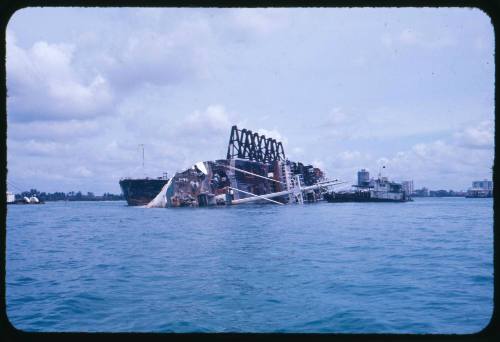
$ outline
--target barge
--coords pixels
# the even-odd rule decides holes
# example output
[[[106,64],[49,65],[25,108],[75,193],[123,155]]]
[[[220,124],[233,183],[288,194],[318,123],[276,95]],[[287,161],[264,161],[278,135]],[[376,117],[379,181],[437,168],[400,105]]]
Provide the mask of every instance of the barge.
[[[389,181],[387,177],[383,177],[379,174],[378,178],[374,179],[369,179],[369,172],[363,169],[358,172],[358,184],[354,185],[355,191],[346,191],[325,193],[323,197],[326,201],[331,203],[348,202],[403,202],[412,201],[409,191],[403,187],[403,185],[399,183]]]

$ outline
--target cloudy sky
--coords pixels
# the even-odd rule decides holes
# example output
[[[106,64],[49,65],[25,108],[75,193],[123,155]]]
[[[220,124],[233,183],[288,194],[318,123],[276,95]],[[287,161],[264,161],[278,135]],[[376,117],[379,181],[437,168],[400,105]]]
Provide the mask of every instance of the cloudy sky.
[[[160,176],[167,170],[170,176],[198,161],[225,158],[231,124],[235,124],[282,140],[288,158],[324,168],[329,177],[354,182],[358,168],[368,168],[374,176],[384,164],[384,174],[395,180],[413,179],[416,189],[424,186],[434,189],[467,189],[473,180],[491,178],[494,149],[494,33],[489,17],[478,9],[129,9],[29,8],[15,12],[7,27],[8,140],[7,145],[9,190],[73,191],[120,192],[118,180],[126,176]],[[145,146],[145,170],[141,165],[140,143]]]

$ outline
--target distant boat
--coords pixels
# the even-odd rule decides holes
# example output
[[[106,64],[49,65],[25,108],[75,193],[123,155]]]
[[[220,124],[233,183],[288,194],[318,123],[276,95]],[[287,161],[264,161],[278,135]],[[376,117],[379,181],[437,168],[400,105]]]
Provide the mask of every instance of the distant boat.
[[[42,204],[46,203],[44,201],[39,199],[35,196],[26,197],[26,196],[21,199],[16,200],[14,195],[11,193],[7,192],[7,204]]]
[[[379,177],[376,179],[369,180],[369,173],[363,169],[358,174],[358,184],[353,186],[358,189],[352,191],[332,192],[324,194],[324,199],[329,202],[333,203],[338,202],[403,202],[412,201],[412,200],[408,192],[404,189],[402,184],[390,181],[385,177]]]
[[[324,199],[328,202],[332,203],[339,202],[403,202],[412,201],[412,199],[406,196],[401,192],[376,192],[357,190],[358,191],[346,192],[333,192],[324,194]]]
[[[469,189],[467,192],[465,197],[468,198],[492,198],[492,190],[484,189]]]
[[[40,200],[35,196],[31,196],[29,199],[29,203],[32,204],[39,204],[40,202]]]

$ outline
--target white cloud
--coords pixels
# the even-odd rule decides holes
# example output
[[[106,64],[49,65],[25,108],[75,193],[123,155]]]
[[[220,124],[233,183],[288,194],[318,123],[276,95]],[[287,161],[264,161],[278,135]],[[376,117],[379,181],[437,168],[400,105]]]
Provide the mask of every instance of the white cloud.
[[[30,139],[35,139],[56,141],[81,138],[91,138],[100,131],[100,127],[97,121],[93,120],[70,120],[66,121],[42,121],[20,122],[13,122],[8,125],[8,135],[9,139],[23,140]]]
[[[473,44],[474,48],[480,51],[489,51],[493,49],[494,48],[493,46],[494,42],[492,42],[487,39],[483,36],[478,36],[474,39]]]
[[[432,48],[441,48],[453,46],[457,44],[457,40],[447,30],[442,30],[429,34],[425,34],[421,31],[418,31],[412,28],[405,28],[398,32],[394,33],[384,33],[380,38],[383,45],[389,48],[394,48],[398,46],[403,46],[423,48],[427,49]]]
[[[93,172],[92,172],[87,168],[84,166],[78,166],[72,169],[71,168],[71,173],[76,176],[79,177],[89,177],[93,176]]]
[[[363,67],[367,66],[368,62],[368,59],[364,56],[358,56],[352,60],[352,64],[357,67]]]
[[[349,119],[347,113],[343,112],[341,108],[337,107],[333,108],[327,116],[327,124],[330,125],[334,125],[346,123]]]
[[[235,26],[253,33],[261,35],[268,34],[276,30],[282,29],[287,26],[287,15],[283,10],[273,9],[268,9],[264,10],[255,8],[243,8],[232,11],[233,17],[233,22]]]
[[[16,45],[16,41],[12,33],[7,33],[7,64],[8,108],[9,120],[19,121],[28,120],[86,118],[104,115],[110,109],[113,99],[110,87],[106,79],[99,73],[93,75],[90,81],[86,82],[77,74],[73,62],[73,56],[74,46],[66,44],[50,44],[44,41],[37,42],[30,48],[26,50]]]
[[[471,126],[466,128],[461,131],[456,133],[454,136],[458,144],[464,146],[471,148],[486,149],[492,149],[494,142],[494,125],[493,121],[486,120],[481,122],[476,125],[471,124]]]
[[[257,131],[258,135],[263,135],[267,138],[271,138],[277,140],[278,142],[282,142],[283,145],[286,145],[288,143],[288,139],[284,136],[276,129],[269,130],[262,128],[257,129]]]
[[[378,159],[377,158],[376,163],[378,168],[382,168],[388,164],[389,163],[389,159],[385,157],[382,157]],[[396,155],[399,158],[404,157],[404,153],[400,152],[397,152]]]
[[[371,162],[372,164],[372,159],[371,155],[365,152],[361,152],[357,150],[345,150],[338,153],[336,153],[334,159],[333,157],[334,163],[334,167],[342,169],[345,168],[358,168],[367,167]]]
[[[320,170],[324,170],[325,166],[325,162],[321,160],[316,159],[312,161],[311,165],[314,165],[312,166],[322,169]]]
[[[210,105],[202,112],[196,111],[189,115],[186,119],[181,125],[181,126],[186,128],[190,130],[202,130],[206,131],[210,133],[219,132],[226,132],[231,126],[231,122],[228,114],[223,106],[219,105]]]
[[[111,55],[107,57],[107,72],[116,87],[127,88],[136,88],[144,83],[158,85],[173,84],[199,77],[207,77],[209,70],[206,66],[207,55],[206,46],[211,38],[210,26],[201,21],[187,23],[182,21],[175,29],[168,32],[160,32],[146,29],[133,32],[126,42],[124,47],[121,47]],[[192,44],[193,41],[204,42],[199,44]]]
[[[339,140],[344,139],[348,140],[378,138],[396,137],[431,131],[437,128],[434,126],[424,126],[418,124],[422,117],[407,115],[383,108],[374,108],[369,113],[355,110],[345,110],[341,108],[333,108],[325,117],[322,123],[318,128],[324,129],[325,136]]]
[[[341,160],[348,161],[358,160],[361,155],[362,154],[358,151],[342,151],[338,156]]]
[[[299,147],[293,147],[291,150],[294,155],[300,156],[304,155],[305,152],[303,148]]]
[[[419,135],[434,135],[448,133],[454,130],[459,130],[465,124],[470,124],[471,117],[475,117],[469,111],[453,108],[446,111],[426,108],[414,108],[410,107],[402,109],[389,108],[390,107],[375,107],[369,110],[353,108],[346,109],[338,107],[332,109],[322,118],[322,122],[317,127],[325,139],[333,139],[337,141],[347,141],[377,139],[379,140],[412,137]],[[481,119],[490,116],[482,111],[477,116],[481,123],[476,130],[472,129],[463,134],[463,140],[472,143],[472,139],[481,139],[484,145],[493,138],[493,122]],[[478,140],[476,143],[478,147],[482,143]]]
[[[383,34],[380,38],[381,43],[385,46],[388,47],[392,47],[393,45],[393,41],[394,41],[393,37],[389,34]]]
[[[418,41],[417,34],[413,31],[409,29],[404,29],[399,35],[398,40],[403,43],[405,44],[412,45],[417,43]]]
[[[7,143],[7,147],[9,155],[14,156],[22,153],[22,155],[30,157],[49,157],[47,158],[59,157],[63,158],[71,154],[70,146],[69,144],[53,142],[54,141],[41,141],[33,139],[29,139],[27,136],[27,139],[23,141],[12,140]],[[30,167],[35,167],[34,165],[30,165]]]
[[[145,144],[145,168],[148,176],[160,176],[163,171],[181,170],[197,161],[224,158],[231,124],[246,127],[287,144],[289,135],[291,146],[284,149],[292,160],[322,162],[330,176],[350,179],[361,166],[377,170],[379,158],[387,157],[388,171],[395,176],[419,177],[426,185],[438,184],[441,178],[455,184],[481,173],[491,165],[493,124],[479,124],[483,119],[491,117],[493,80],[486,75],[491,70],[494,41],[491,28],[472,30],[458,17],[447,19],[450,29],[442,31],[432,20],[421,25],[409,20],[402,28],[395,9],[388,18],[377,10],[342,11],[318,9],[131,9],[80,9],[76,15],[73,11],[32,8],[11,20],[7,34],[8,130],[9,177],[23,179],[44,190],[80,190],[118,192],[118,178],[129,175],[142,176],[140,144]],[[440,60],[444,67],[452,60],[453,74],[444,74],[428,83],[419,77],[420,70],[435,70]],[[373,36],[382,36],[387,29],[378,30],[381,18],[394,30],[382,39],[393,49],[383,48],[366,33],[366,28],[373,28]],[[456,31],[465,33],[457,48],[430,52],[429,48],[453,43],[452,34]],[[410,58],[392,58],[392,50],[412,47]],[[462,123],[475,118],[479,121],[459,131],[450,139],[449,133]],[[364,73],[352,74],[353,65],[363,66],[368,55],[370,67]],[[399,153],[393,153],[400,138],[412,140],[404,144]],[[418,10],[407,18],[431,18]],[[456,111],[445,104],[447,99],[456,99]],[[465,70],[474,70],[474,87],[470,86],[470,75]],[[58,22],[61,13],[69,13],[70,17]],[[322,112],[336,105],[325,118]],[[365,18],[363,25],[351,18]],[[416,98],[406,93],[416,89]],[[444,130],[441,142],[434,142]],[[383,144],[386,137],[392,146]],[[12,32],[19,34],[17,42]]]
[[[463,146],[457,144],[452,141],[437,140],[429,143],[422,143],[416,144],[409,150],[399,152],[388,158],[381,158],[377,161],[379,165],[386,165],[386,173],[393,178],[401,180],[413,179],[420,186],[425,186],[433,188],[451,188],[456,187],[456,184],[461,184],[462,189],[465,189],[470,182],[477,178],[479,179],[485,177],[491,178],[491,169],[493,162],[493,153],[491,149],[476,150]]]
[[[362,168],[366,168],[371,171],[371,176],[376,176],[381,169],[384,176],[397,181],[408,180],[414,180],[416,187],[426,186],[432,189],[449,189],[462,190],[468,188],[473,180],[486,178],[491,179],[493,160],[493,121],[481,121],[474,126],[470,124],[438,139],[417,143],[405,150],[401,150],[392,154],[388,154],[382,150],[373,150],[369,148],[362,150],[346,150],[340,151],[329,157],[325,166],[331,177],[337,178],[350,182],[355,182],[355,176],[357,171]]]

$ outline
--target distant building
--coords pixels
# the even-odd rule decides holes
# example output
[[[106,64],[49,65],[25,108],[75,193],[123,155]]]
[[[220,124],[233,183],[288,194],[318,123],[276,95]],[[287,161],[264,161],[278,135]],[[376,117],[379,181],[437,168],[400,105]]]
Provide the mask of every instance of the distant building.
[[[8,192],[7,190],[6,195],[6,199],[7,203],[14,203],[15,201],[15,196],[12,192]]]
[[[414,188],[413,181],[403,181],[401,184],[403,189],[408,195],[412,195],[414,192]]]
[[[466,196],[468,198],[479,198],[492,197],[493,191],[493,181],[484,180],[482,181],[476,181],[472,182],[472,188],[468,189]]]
[[[370,181],[369,173],[366,169],[362,169],[357,173],[358,179],[358,184],[356,184],[360,187],[366,187],[369,185]]]
[[[472,189],[493,190],[493,183],[492,181],[484,180],[482,181],[474,181],[472,184]]]

